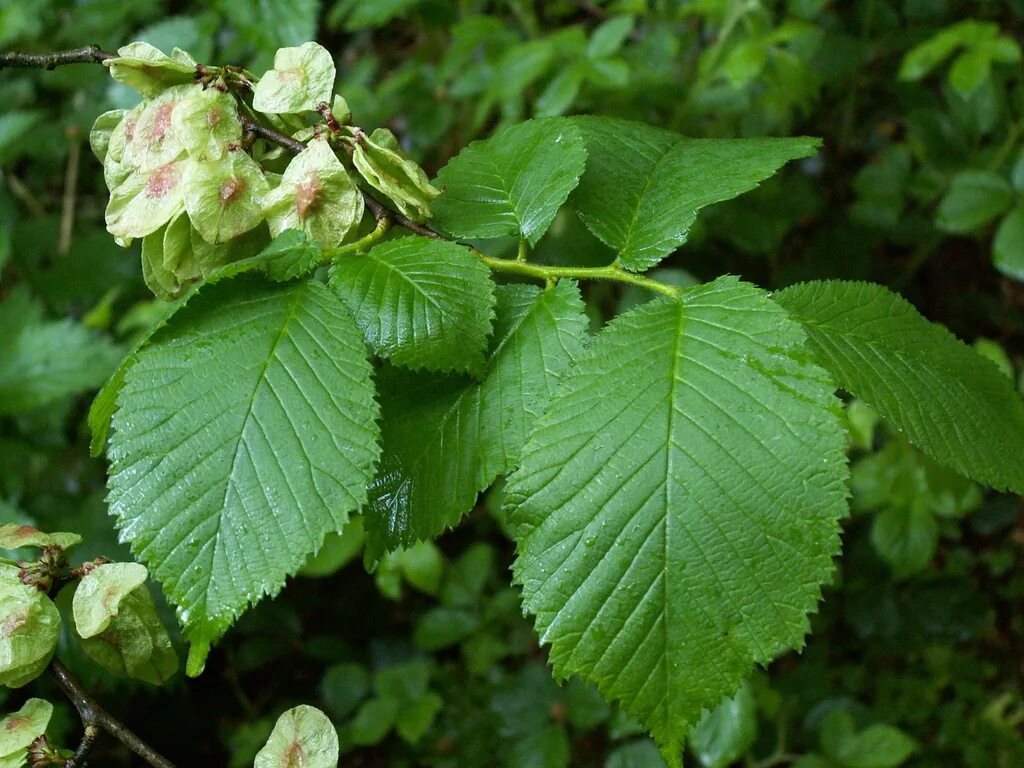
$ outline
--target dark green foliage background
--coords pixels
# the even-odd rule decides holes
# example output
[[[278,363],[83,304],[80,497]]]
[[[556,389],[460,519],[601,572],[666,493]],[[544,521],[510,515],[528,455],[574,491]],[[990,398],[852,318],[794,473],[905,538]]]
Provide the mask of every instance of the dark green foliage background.
[[[1022,1],[888,0],[756,2],[481,2],[318,0],[175,2],[104,0],[6,0],[0,8],[0,49],[51,50],[96,42],[109,51],[134,39],[184,48],[201,61],[240,64],[262,72],[278,47],[316,39],[337,56],[340,90],[363,126],[389,126],[432,175],[467,142],[529,116],[593,112],[645,121],[697,137],[813,135],[825,140],[818,157],[793,164],[754,192],[702,212],[687,244],[664,264],[661,278],[686,283],[732,272],[773,290],[803,279],[837,277],[886,283],[968,342],[988,338],[985,349],[1019,371],[1024,360],[1024,286],[991,264],[995,229],[1023,187],[1024,81],[1020,64],[993,64],[967,98],[947,81],[948,62],[917,82],[897,79],[904,54],[939,30],[966,17],[989,22],[1018,40],[1024,30]],[[508,577],[512,552],[493,491],[458,529],[438,540],[443,562],[428,551],[371,577],[356,559],[326,578],[294,578],[279,598],[249,612],[214,651],[203,677],[156,690],[103,677],[85,658],[68,659],[102,701],[180,765],[249,765],[282,709],[304,701],[325,708],[340,728],[346,766],[660,766],[648,739],[580,682],[553,684]],[[1019,498],[989,493],[938,469],[882,427],[870,431],[855,404],[854,513],[845,526],[844,555],[803,654],[786,655],[749,681],[753,705],[725,725],[747,731],[737,763],[766,768],[836,751],[837,709],[851,715],[857,731],[874,724],[895,725],[918,743],[905,766],[1024,766],[1024,509]],[[142,284],[137,250],[119,249],[102,228],[106,189],[85,137],[95,116],[134,101],[101,67],[82,65],[51,71],[0,71],[0,300],[38,306],[47,321],[75,319],[124,349],[160,314]],[[0,408],[0,517],[86,535],[75,558],[129,558],[106,515],[103,462],[87,459],[86,395],[65,397],[31,410]],[[564,211],[535,257],[548,263],[605,264],[610,252]],[[596,283],[584,291],[594,325],[644,297]],[[51,730],[58,739],[78,733],[71,711],[42,679],[29,690],[61,704]],[[838,762],[803,761],[799,768],[892,766],[883,750]],[[85,379],[100,383],[117,358],[96,340]],[[1004,179],[999,196],[970,190],[964,170]],[[94,764],[131,765],[129,757],[102,740]],[[5,712],[18,706],[26,691],[2,694]]]

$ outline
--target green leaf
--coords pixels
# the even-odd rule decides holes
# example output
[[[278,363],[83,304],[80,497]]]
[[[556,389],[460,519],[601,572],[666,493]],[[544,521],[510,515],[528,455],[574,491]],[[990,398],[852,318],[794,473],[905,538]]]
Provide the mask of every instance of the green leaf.
[[[884,724],[876,724],[856,733],[851,715],[843,710],[833,710],[825,719],[822,728],[821,743],[826,754],[844,768],[894,768],[905,762],[916,749],[916,743],[897,728]]]
[[[382,26],[392,19],[404,15],[409,9],[418,4],[421,0],[339,0],[333,7],[330,13],[331,27],[343,23],[345,29],[351,31],[369,29]]]
[[[277,590],[321,544],[326,532],[341,530],[351,512],[361,507],[378,453],[377,408],[362,339],[343,304],[325,286],[314,282],[271,287],[251,278],[238,278],[203,292],[159,331],[128,370],[113,419],[114,433],[110,446],[109,504],[124,537],[180,610],[178,615],[193,646],[188,673],[198,674],[209,647],[248,605]]]
[[[659,753],[657,747],[648,739],[641,741],[634,741],[619,747],[610,753],[608,759],[605,764],[605,768],[664,768],[665,764]]]
[[[112,619],[118,615],[120,603],[126,596],[146,581],[148,573],[145,567],[137,563],[106,563],[93,568],[84,576],[76,587],[73,602],[73,615],[77,631],[80,637],[87,639],[99,634],[108,628]]]
[[[373,352],[397,365],[441,371],[477,371],[481,368],[490,333],[494,302],[494,285],[487,267],[464,247],[454,243],[418,236],[410,236],[382,243],[365,254],[340,259],[332,266],[330,284],[349,308]]]
[[[789,161],[815,154],[821,141],[809,137],[738,139],[694,139],[639,123],[600,117],[573,118],[585,138],[588,165],[571,202],[585,224],[598,238],[617,251],[624,268],[639,271],[652,267],[684,242],[700,208],[750,191]]]
[[[415,221],[424,221],[431,217],[431,201],[439,195],[440,191],[432,185],[423,169],[405,154],[394,135],[387,129],[378,128],[368,135],[360,131],[356,134],[352,159],[354,166],[368,183],[391,200],[401,213]]]
[[[1018,281],[1024,281],[1024,205],[1017,205],[1001,222],[996,232],[993,243],[993,263],[1000,272]]]
[[[586,152],[579,131],[566,119],[547,118],[530,121],[509,127],[490,138],[470,143],[438,173],[437,184],[443,188],[443,194],[434,201],[433,212],[439,225],[456,237],[494,238],[509,235],[519,235],[534,245],[548,229],[558,209],[578,183],[586,162]]]
[[[962,97],[969,98],[991,75],[991,52],[983,47],[976,47],[963,52],[955,59],[948,76],[949,83]]]
[[[411,586],[426,594],[436,596],[439,592],[444,566],[443,555],[432,541],[420,541],[406,548],[387,553],[378,567],[378,574],[389,571],[396,576],[400,576]]]
[[[734,691],[755,662],[765,664],[784,649],[800,646],[839,547],[839,518],[846,514],[845,434],[828,375],[809,360],[801,328],[773,306],[763,291],[732,278],[682,291],[681,301],[652,301],[615,318],[578,361],[524,447],[520,469],[508,480],[506,505],[517,546],[514,574],[557,675],[581,674],[652,732],[670,766],[679,766],[682,741],[703,710]]]
[[[274,56],[274,69],[264,74],[256,85],[253,94],[253,108],[263,113],[296,113],[315,110],[321,102],[330,102],[336,74],[333,58],[327,50],[315,42],[307,42],[300,46],[279,49]]]
[[[1013,189],[1007,180],[998,174],[988,171],[967,170],[959,172],[953,179],[949,189],[939,204],[936,217],[936,223],[939,228],[952,233],[966,233],[983,226],[1008,208],[1013,201]]]
[[[380,469],[370,492],[370,504],[365,514],[371,552],[396,548],[443,532],[471,509],[478,493],[515,466],[531,425],[541,415],[563,372],[582,347],[587,325],[576,285],[565,281],[547,292],[524,284],[498,288],[497,316],[490,354],[480,382],[461,376],[440,377],[384,367],[379,376],[383,416],[383,452]]]
[[[170,679],[178,669],[178,660],[169,635],[158,617],[153,599],[145,585],[140,585],[121,596],[115,615],[110,616],[105,627],[95,635],[88,637],[80,636],[80,644],[87,655],[110,672],[153,684],[160,685]],[[82,588],[81,583],[76,590],[74,607],[78,608],[78,594]],[[118,585],[118,591],[126,585]]]
[[[370,689],[370,676],[363,667],[355,663],[341,663],[333,665],[326,670],[319,687],[321,698],[325,703],[330,714],[337,720],[347,717],[367,694]]]
[[[436,716],[442,709],[443,701],[437,693],[429,692],[419,699],[402,708],[395,720],[395,728],[400,737],[409,744],[416,744],[430,728]]]
[[[184,176],[184,205],[190,221],[202,238],[210,244],[219,244],[233,239],[257,226],[264,218],[261,202],[271,188],[260,167],[252,157],[240,148],[227,153],[222,159],[190,164]]]
[[[899,72],[899,79],[909,81],[920,80],[962,46],[968,46],[982,40],[995,38],[998,34],[998,25],[967,19],[946,28],[912,49],[904,56]]]
[[[103,385],[90,407],[88,422],[92,435],[90,442],[90,455],[97,458],[102,452],[108,438],[111,418],[116,408],[117,398],[123,386],[128,371],[137,359],[137,353],[148,344],[154,334],[166,325],[174,315],[186,305],[201,288],[211,286],[221,281],[251,271],[268,267],[272,280],[278,273],[273,267],[279,254],[271,246],[252,256],[242,256],[239,260],[226,263],[205,274],[203,282],[193,282],[186,286],[178,298],[163,305],[163,314],[135,343],[130,353],[125,357]],[[194,254],[199,261],[201,238],[197,236],[191,241]],[[237,245],[246,247],[247,236],[241,238]],[[233,255],[233,248],[227,255]]]
[[[844,742],[838,756],[846,768],[892,768],[905,762],[916,749],[915,742],[898,729],[887,724],[877,724],[868,727],[851,739]]]
[[[285,711],[278,719],[267,743],[256,756],[254,768],[337,768],[339,753],[338,735],[329,718],[322,711],[307,705],[301,705]]]
[[[38,698],[29,698],[18,711],[4,717],[0,722],[0,768],[22,768],[28,760],[27,751],[36,738],[44,734],[52,716],[53,708],[49,702]]]
[[[322,578],[332,575],[360,555],[365,541],[365,533],[362,518],[358,516],[351,517],[340,534],[334,532],[328,533],[321,548],[313,555],[308,558],[298,573],[306,578]]]
[[[872,522],[871,539],[873,546],[885,562],[889,564],[898,579],[924,569],[934,556],[939,538],[938,524],[934,515],[923,504],[904,506],[889,506],[878,513]]]
[[[481,625],[481,619],[477,612],[464,609],[439,607],[431,609],[419,617],[414,631],[413,638],[416,645],[424,651],[432,653],[461,642],[479,630]]]
[[[196,71],[196,62],[187,55],[176,49],[175,53],[184,54],[171,58],[147,42],[134,42],[117,49],[118,57],[102,62],[108,68],[113,79],[135,89],[145,97],[153,97],[171,85],[194,82]]]
[[[857,282],[829,281],[798,284],[775,294],[774,298],[806,327],[811,348],[819,361],[832,373],[840,387],[870,404],[913,444],[940,463],[995,488],[1024,493],[1024,404],[1000,371],[941,326],[927,322],[908,301],[881,286]]]
[[[40,408],[74,395],[99,387],[118,361],[121,352],[109,340],[70,320],[43,322],[33,313],[31,302],[23,295],[13,294],[0,303],[0,377],[0,414],[12,414]]]
[[[280,233],[260,252],[259,257],[263,262],[262,269],[274,282],[285,282],[306,274],[325,261],[324,250],[309,239],[306,233],[300,230],[288,229]]]
[[[593,58],[601,58],[611,56],[619,50],[634,27],[634,20],[632,16],[624,15],[614,17],[606,21],[595,29],[588,42],[586,51],[587,55]]]
[[[725,699],[714,709],[705,713],[690,734],[689,747],[701,765],[707,768],[725,768],[741,758],[753,744],[757,736],[757,709],[755,699],[748,683],[744,682],[736,694]]]
[[[66,532],[44,533],[28,525],[5,524],[0,526],[0,549],[9,550],[14,550],[24,547],[57,547],[67,550],[82,542],[82,537],[78,534]]]
[[[305,232],[312,241],[325,248],[336,247],[361,219],[364,207],[363,198],[346,170],[330,147],[326,139],[312,139],[306,148],[292,159],[281,178],[279,185],[266,196],[264,210],[272,235],[276,236],[287,229],[297,229]]]
[[[399,704],[396,700],[389,698],[375,698],[363,703],[349,727],[351,739],[355,745],[366,746],[376,744],[383,740],[394,725],[399,709]]]
[[[35,587],[24,584],[20,579],[20,568],[0,562],[0,685],[15,688],[22,687],[41,674],[48,664],[59,640],[61,621],[59,611],[47,595]]]

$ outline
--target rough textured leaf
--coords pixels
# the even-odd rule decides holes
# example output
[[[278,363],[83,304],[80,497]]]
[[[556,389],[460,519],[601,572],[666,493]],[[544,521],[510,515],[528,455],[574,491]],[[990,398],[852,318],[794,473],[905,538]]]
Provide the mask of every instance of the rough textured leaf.
[[[763,291],[730,277],[682,292],[682,300],[650,302],[611,321],[572,370],[523,450],[520,469],[508,480],[507,506],[519,550],[513,571],[558,676],[580,673],[652,732],[670,764],[679,766],[682,740],[701,712],[734,691],[755,662],[766,663],[782,650],[800,645],[839,546],[838,519],[846,513],[845,437],[832,384],[806,353],[803,330],[770,302]]]
[[[623,267],[633,270],[646,270],[684,243],[699,209],[751,190],[790,160],[814,155],[821,141],[813,138],[695,139],[643,124],[618,119],[584,117],[572,119],[584,136],[588,156],[587,168],[571,201],[587,227],[606,244],[618,250]]]
[[[565,119],[551,118],[530,121],[513,126],[488,139],[471,143],[440,171],[436,182],[445,190],[433,203],[434,215],[440,226],[457,237],[493,238],[508,235],[520,235],[535,244],[545,232],[559,209],[580,179],[586,160],[586,151],[578,130]]]
[[[348,306],[372,350],[398,365],[444,371],[459,370],[479,370],[490,334],[494,302],[494,285],[487,267],[464,247],[454,243],[416,236],[384,242],[363,255],[348,257],[336,262],[331,272],[331,286]]]
[[[278,235],[259,255],[264,261],[262,268],[270,278],[276,282],[285,282],[306,274],[324,262],[325,258],[323,249],[309,239],[304,231],[289,229]]]
[[[279,717],[268,741],[256,756],[254,768],[338,768],[339,742],[336,730],[328,717],[318,709],[307,705],[300,705],[285,712]]]
[[[499,287],[495,332],[490,355],[481,382],[458,376],[440,377],[384,367],[380,379],[383,414],[384,452],[365,518],[372,549],[393,548],[442,532],[470,510],[478,493],[514,467],[531,425],[540,416],[560,377],[582,346],[587,325],[576,285],[566,281],[547,291],[524,285]]]
[[[807,329],[811,349],[842,388],[869,403],[917,447],[942,464],[996,488],[1024,493],[1024,405],[1007,378],[992,363],[955,338],[946,328],[926,321],[908,301],[879,285],[858,282],[826,281],[794,285],[773,296]]]
[[[178,299],[167,304],[163,316],[144,334],[139,338],[128,355],[123,358],[118,366],[103,385],[90,407],[88,421],[91,432],[90,455],[95,457],[101,454],[109,436],[110,422],[128,371],[136,361],[138,352],[145,347],[156,333],[203,288],[224,280],[264,266],[277,255],[269,248],[255,256],[224,265],[208,275],[203,283],[192,283]]]
[[[198,673],[209,644],[219,637],[248,604],[275,592],[321,543],[326,532],[341,530],[349,514],[362,504],[378,453],[377,408],[362,338],[342,302],[319,282],[271,287],[251,278],[239,278],[203,292],[154,336],[129,369],[113,420],[109,501],[122,535],[180,610],[178,614],[193,645],[188,671]]]

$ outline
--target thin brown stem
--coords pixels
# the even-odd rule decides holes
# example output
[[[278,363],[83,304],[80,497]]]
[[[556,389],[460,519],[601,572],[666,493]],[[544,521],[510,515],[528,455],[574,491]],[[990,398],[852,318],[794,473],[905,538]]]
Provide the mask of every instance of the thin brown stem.
[[[36,54],[19,52],[0,53],[0,69],[10,67],[39,68],[51,70],[59,66],[80,63],[101,63],[117,55],[103,51],[98,45],[89,45],[80,48],[68,50]]]
[[[48,669],[58,685],[75,707],[82,722],[85,733],[75,756],[66,761],[66,768],[79,768],[83,763],[97,735],[98,729],[102,729],[122,743],[154,768],[175,768],[174,764],[162,756],[95,701],[59,659],[53,658]]]
[[[6,179],[8,185],[12,193],[28,210],[31,215],[37,217],[45,215],[45,207],[26,185],[16,176],[10,173],[4,174],[0,173],[0,179]]]
[[[260,122],[243,110],[239,110],[238,114],[244,130],[249,132],[297,153],[303,151],[306,147],[305,143],[301,142]]]
[[[71,245],[74,226],[80,158],[81,142],[81,130],[76,126],[70,126],[67,133],[69,140],[69,151],[65,174],[59,237],[57,249],[58,253],[65,254],[69,252]]]

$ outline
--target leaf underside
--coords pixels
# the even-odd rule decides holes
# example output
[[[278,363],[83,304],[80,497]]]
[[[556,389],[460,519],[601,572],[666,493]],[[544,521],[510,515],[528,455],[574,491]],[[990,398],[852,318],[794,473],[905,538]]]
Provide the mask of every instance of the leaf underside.
[[[514,466],[531,425],[542,413],[563,372],[583,347],[587,324],[577,286],[571,281],[564,281],[548,291],[524,285],[499,286],[494,339],[483,377],[478,381],[462,376],[437,377],[385,366],[379,376],[383,418],[383,451],[381,466],[370,493],[370,504],[365,517],[372,551],[395,548],[443,532],[472,508],[478,493]]]
[[[974,479],[1000,489],[1024,493],[1024,404],[1009,380],[991,363],[959,340],[944,327],[928,322],[908,301],[881,286],[862,282],[826,281],[794,285],[773,295],[806,328],[810,348],[843,389],[871,404],[913,444],[939,462]]]
[[[323,285],[312,282],[273,287],[246,275],[204,290],[157,334],[128,371],[113,420],[109,501],[121,533],[177,606],[187,635],[201,654],[249,604],[277,591],[330,531],[341,531],[350,513],[360,507],[378,455],[378,412],[363,340],[345,306]]]
[[[763,291],[729,277],[684,292],[681,302],[653,301],[613,320],[573,368],[524,448],[520,469],[509,478],[507,506],[519,550],[513,572],[558,676],[582,675],[653,732],[667,760],[678,766],[683,738],[702,711],[735,690],[754,663],[766,663],[784,649],[800,646],[839,547],[839,520],[846,512],[845,438],[832,385],[824,372],[810,361],[800,327],[775,308]]]

